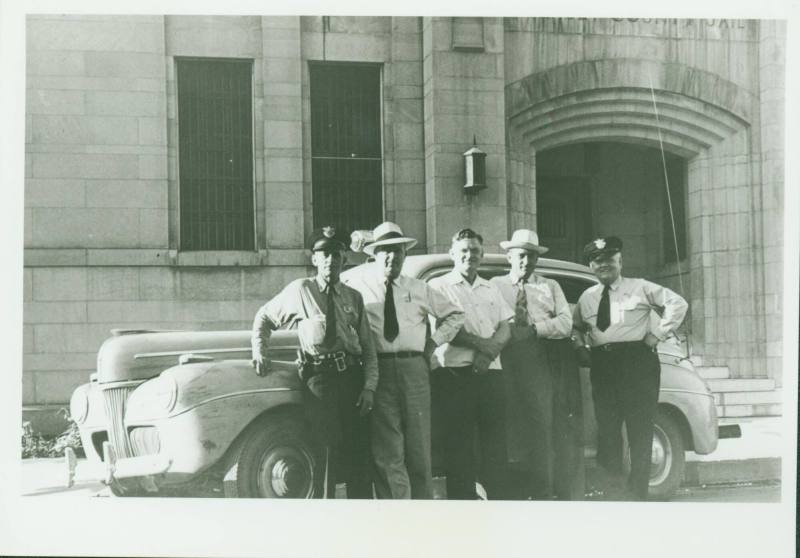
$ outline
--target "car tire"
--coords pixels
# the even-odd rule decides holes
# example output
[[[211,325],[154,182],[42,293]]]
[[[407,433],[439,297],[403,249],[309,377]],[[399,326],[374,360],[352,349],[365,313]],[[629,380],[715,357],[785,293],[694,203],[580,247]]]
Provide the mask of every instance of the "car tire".
[[[263,422],[255,426],[235,451],[223,479],[224,497],[243,498],[311,498],[314,494],[314,477],[318,472],[309,434],[300,421],[291,417],[273,417],[267,422]]]
[[[685,444],[681,429],[675,417],[669,414],[666,410],[659,408],[654,419],[653,448],[652,452],[651,473],[648,496],[652,500],[668,500],[675,494],[683,482],[685,469]],[[625,473],[630,473],[630,457],[626,434],[623,426],[624,458]]]

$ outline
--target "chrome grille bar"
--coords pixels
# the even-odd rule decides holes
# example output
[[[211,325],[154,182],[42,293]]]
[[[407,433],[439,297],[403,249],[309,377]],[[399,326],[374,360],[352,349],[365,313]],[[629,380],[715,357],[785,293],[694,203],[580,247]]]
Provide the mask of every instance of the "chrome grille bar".
[[[110,443],[112,444],[119,458],[123,458],[132,457],[133,455],[124,425],[124,419],[126,402],[130,394],[138,385],[126,385],[128,386],[110,388],[104,389],[104,398],[106,414],[108,422],[108,434]]]

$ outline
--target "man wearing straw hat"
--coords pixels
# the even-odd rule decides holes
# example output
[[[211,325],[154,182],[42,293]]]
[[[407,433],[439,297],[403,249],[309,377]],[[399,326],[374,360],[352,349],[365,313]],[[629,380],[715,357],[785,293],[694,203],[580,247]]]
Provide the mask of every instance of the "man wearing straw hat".
[[[373,498],[369,472],[369,442],[368,415],[372,409],[378,374],[375,349],[362,296],[339,281],[346,247],[344,239],[331,225],[312,232],[306,243],[317,271],[316,276],[294,280],[259,310],[255,316],[252,335],[253,364],[259,376],[267,373],[267,350],[271,331],[285,327],[297,329],[304,360],[300,374],[308,389],[304,394],[304,406],[315,440],[319,475],[314,478],[316,497],[334,498],[336,481],[347,481],[347,498]]]
[[[344,280],[363,295],[378,354],[379,378],[371,420],[372,450],[375,467],[375,487],[378,498],[408,499],[432,499],[430,400],[429,368],[425,356],[427,325],[430,316],[437,321],[438,327],[431,337],[433,344],[439,345],[450,341],[464,324],[464,314],[461,306],[419,280],[400,274],[406,252],[417,243],[415,239],[405,236],[399,226],[391,222],[385,222],[374,229],[372,242],[364,247],[364,252],[376,259],[367,272],[358,275],[350,274]]]
[[[541,246],[536,231],[521,229],[514,232],[510,240],[501,242],[511,267],[509,274],[492,278],[491,282],[499,289],[505,300],[515,311],[511,326],[511,340],[501,354],[502,367],[505,371],[509,474],[516,486],[512,497],[523,499],[577,499],[583,497],[582,466],[582,421],[580,383],[572,346],[569,340],[572,327],[571,311],[560,286],[556,281],[538,275],[534,272],[539,256],[547,252],[548,248]]]

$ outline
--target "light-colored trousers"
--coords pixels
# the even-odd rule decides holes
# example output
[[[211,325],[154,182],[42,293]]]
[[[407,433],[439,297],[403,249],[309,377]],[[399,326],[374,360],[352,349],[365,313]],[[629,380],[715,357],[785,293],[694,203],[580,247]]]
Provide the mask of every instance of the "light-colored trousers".
[[[433,495],[431,468],[431,444],[429,367],[422,356],[403,358],[386,357],[379,358],[379,380],[375,396],[375,403],[371,418],[372,451],[375,465],[375,488],[378,498],[407,499],[431,499]]]

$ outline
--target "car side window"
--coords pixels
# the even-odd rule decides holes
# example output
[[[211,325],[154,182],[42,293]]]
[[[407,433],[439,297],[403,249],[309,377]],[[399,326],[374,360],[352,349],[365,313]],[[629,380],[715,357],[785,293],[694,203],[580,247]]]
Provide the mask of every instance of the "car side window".
[[[568,303],[575,304],[583,292],[595,283],[581,278],[553,275],[543,273],[543,275],[557,281],[561,287],[566,299]]]

